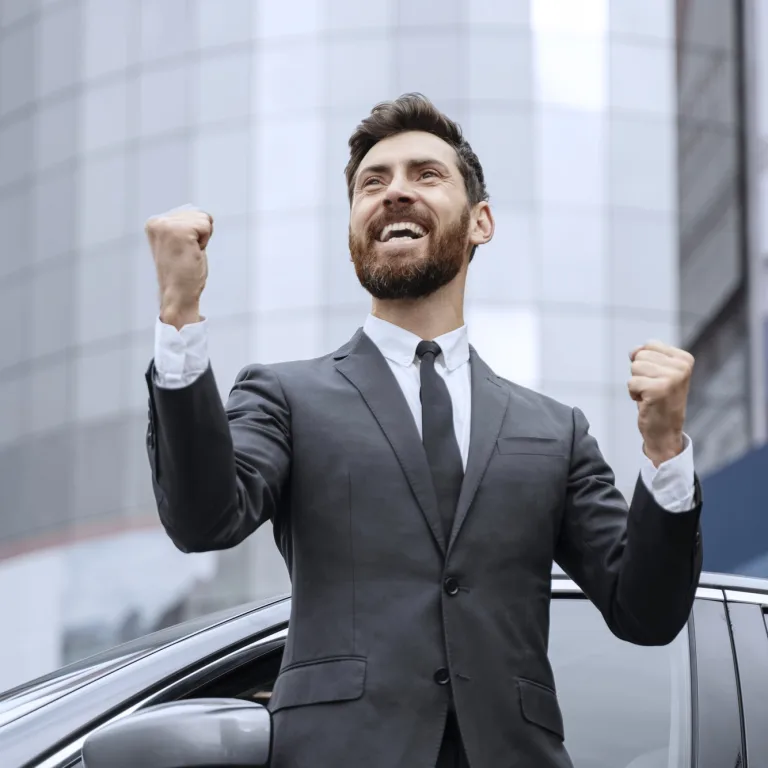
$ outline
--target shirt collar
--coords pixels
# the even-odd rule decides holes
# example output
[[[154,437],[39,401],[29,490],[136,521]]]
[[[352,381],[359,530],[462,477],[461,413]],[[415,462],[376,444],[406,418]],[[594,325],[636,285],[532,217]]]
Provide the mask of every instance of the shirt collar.
[[[363,329],[366,334],[377,346],[386,359],[403,366],[409,366],[414,364],[417,344],[421,341],[420,337],[400,327],[369,314],[365,322]],[[433,340],[440,346],[446,367],[449,371],[453,371],[469,360],[469,348],[467,326],[464,325],[446,334],[444,334]]]

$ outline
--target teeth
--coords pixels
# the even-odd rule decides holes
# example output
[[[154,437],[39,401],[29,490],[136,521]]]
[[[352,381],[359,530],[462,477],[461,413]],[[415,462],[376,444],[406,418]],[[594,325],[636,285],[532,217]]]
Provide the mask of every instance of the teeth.
[[[379,239],[383,242],[389,240],[392,232],[398,230],[407,230],[417,235],[417,237],[422,237],[426,236],[427,232],[424,228],[417,224],[412,222],[400,222],[387,225],[382,231]]]

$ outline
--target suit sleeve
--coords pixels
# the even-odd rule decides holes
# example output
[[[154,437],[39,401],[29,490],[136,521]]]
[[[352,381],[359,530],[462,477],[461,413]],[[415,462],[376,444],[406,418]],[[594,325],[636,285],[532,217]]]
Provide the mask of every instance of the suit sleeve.
[[[613,473],[605,461],[582,413],[573,409],[573,439],[566,499],[556,555],[557,562],[600,610],[612,632],[622,639],[641,645],[662,645],[671,642],[683,628],[690,614],[702,567],[702,549],[700,528],[701,492],[696,479],[694,505],[689,511],[672,514],[658,505],[642,480],[638,479],[629,510],[623,497],[616,487]]]
[[[281,385],[274,371],[261,366],[249,366],[238,375],[225,407],[221,400],[211,367],[189,386],[178,389],[163,389],[154,382],[154,364],[146,373],[150,396],[150,407],[147,446],[160,521],[175,545],[183,552],[203,552],[235,547],[267,520],[277,521],[291,464],[290,411]]]

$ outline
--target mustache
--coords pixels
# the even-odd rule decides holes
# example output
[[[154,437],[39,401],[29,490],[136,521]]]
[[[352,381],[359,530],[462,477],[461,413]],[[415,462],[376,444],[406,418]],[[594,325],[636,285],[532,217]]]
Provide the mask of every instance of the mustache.
[[[376,237],[387,225],[405,221],[416,223],[430,232],[433,228],[432,223],[430,219],[413,208],[401,209],[395,212],[388,212],[378,217],[369,225],[368,232],[371,236]]]

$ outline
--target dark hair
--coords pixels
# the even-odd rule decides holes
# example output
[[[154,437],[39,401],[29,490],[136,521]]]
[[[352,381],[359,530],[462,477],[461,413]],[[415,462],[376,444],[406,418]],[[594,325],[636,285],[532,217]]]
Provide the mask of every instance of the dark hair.
[[[460,126],[442,113],[424,95],[417,93],[408,93],[394,100],[380,103],[372,109],[370,115],[363,120],[349,139],[350,158],[345,170],[350,204],[353,197],[355,175],[364,157],[375,144],[384,139],[408,131],[423,131],[435,135],[453,147],[457,154],[458,166],[464,180],[469,203],[473,205],[488,199],[482,167],[476,155],[464,137]]]

